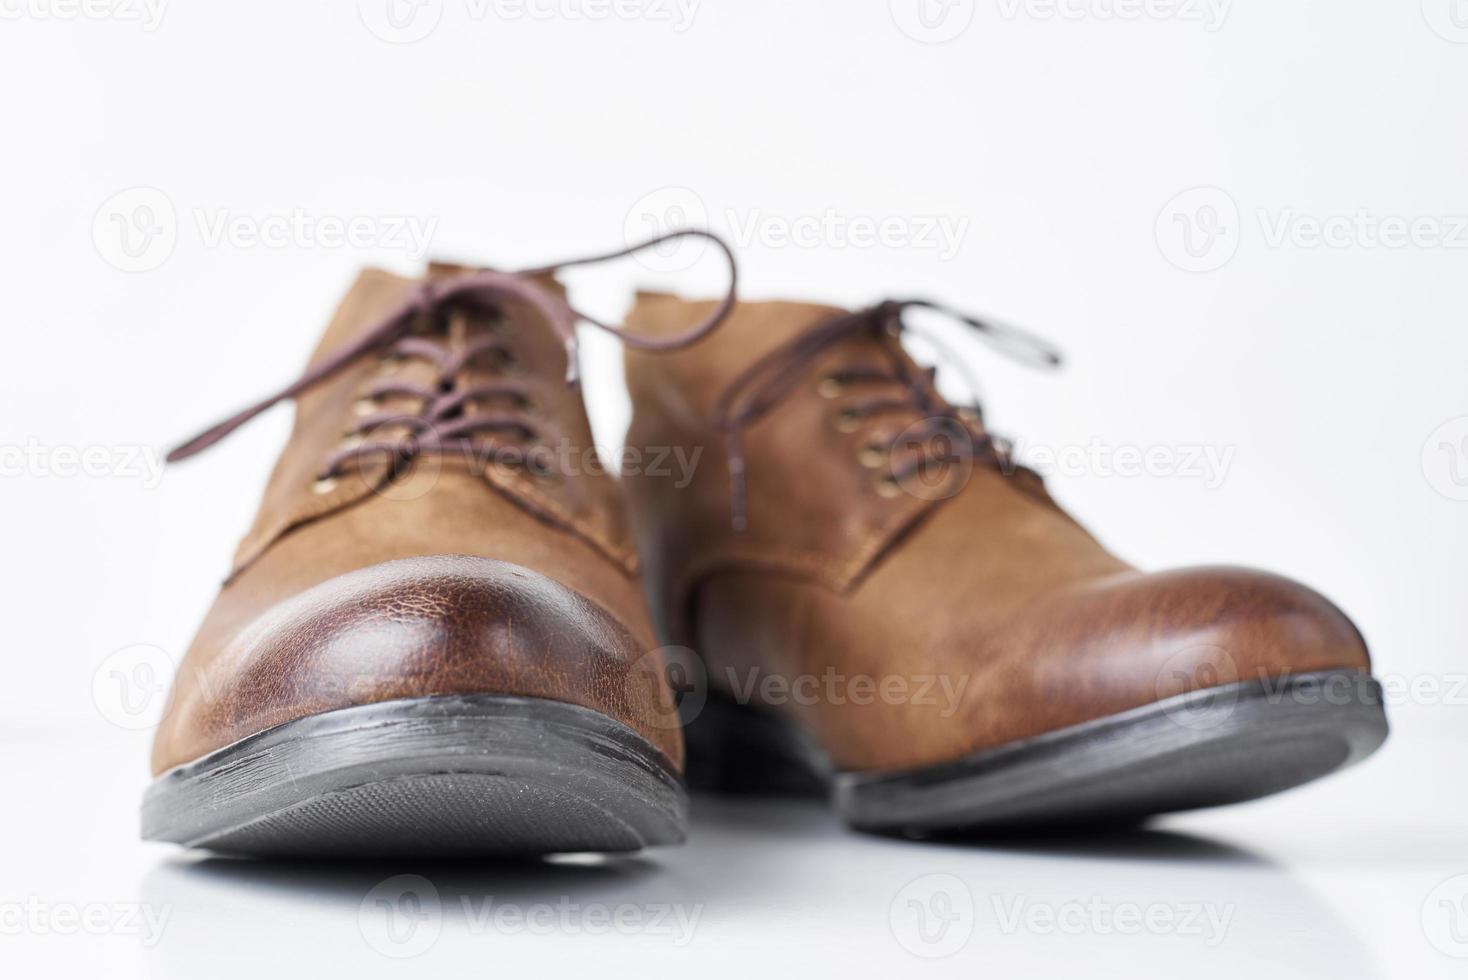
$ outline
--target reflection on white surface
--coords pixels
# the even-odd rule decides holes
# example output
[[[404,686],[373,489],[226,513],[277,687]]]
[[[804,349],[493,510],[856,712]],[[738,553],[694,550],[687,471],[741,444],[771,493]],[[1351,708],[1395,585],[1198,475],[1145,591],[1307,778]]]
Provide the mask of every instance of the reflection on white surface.
[[[6,974],[172,978],[294,976],[369,978],[429,970],[454,974],[561,975],[577,969],[612,978],[675,969],[707,977],[805,969],[859,976],[954,975],[1246,978],[1313,976],[1415,980],[1460,976],[1468,948],[1468,847],[1460,820],[1462,789],[1440,775],[1455,763],[1456,741],[1415,738],[1391,741],[1381,755],[1343,776],[1269,801],[1171,819],[1152,829],[1068,838],[914,842],[857,834],[842,827],[820,801],[696,798],[690,843],[622,859],[587,856],[500,865],[395,862],[374,866],[231,860],[135,840],[147,735],[97,727],[49,727],[0,721],[0,762],[21,805],[5,810],[0,901],[0,962]]]
[[[751,955],[772,967],[833,967],[876,976],[921,967],[971,975],[976,970],[1084,969],[1087,975],[1237,977],[1267,967],[1281,975],[1376,976],[1371,958],[1331,907],[1284,869],[1236,848],[1183,834],[1142,830],[1090,841],[1056,839],[983,845],[915,843],[853,835],[839,827],[819,803],[698,799],[691,846],[636,858],[473,867],[454,865],[315,866],[212,858],[162,860],[142,882],[145,903],[175,909],[168,939],[148,951],[149,972],[159,979],[285,971],[373,976],[400,972],[402,960],[462,971],[480,967],[555,972],[590,966],[617,976],[662,963],[745,972]]]

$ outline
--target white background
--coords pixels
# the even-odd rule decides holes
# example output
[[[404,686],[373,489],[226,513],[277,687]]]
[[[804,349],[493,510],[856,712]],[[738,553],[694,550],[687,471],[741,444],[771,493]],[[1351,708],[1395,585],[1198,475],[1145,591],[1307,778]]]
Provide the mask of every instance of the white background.
[[[0,385],[0,577],[10,633],[0,694],[0,754],[8,777],[0,824],[0,909],[116,906],[171,914],[160,942],[150,944],[109,911],[93,936],[0,915],[0,969],[118,976],[277,971],[386,974],[408,969],[734,972],[802,966],[828,971],[1238,976],[1307,971],[1361,977],[1460,976],[1468,950],[1468,908],[1438,905],[1468,896],[1462,755],[1468,699],[1462,655],[1468,514],[1468,297],[1468,3],[1461,1],[925,0],[928,28],[911,0],[640,2],[401,0],[394,29],[384,0],[249,3],[0,0],[4,385]],[[424,257],[396,232],[396,217],[432,231],[429,255],[518,266],[617,246],[659,221],[704,221],[739,247],[746,295],[863,303],[893,294],[930,296],[1030,326],[1070,355],[1062,374],[1032,374],[957,336],[997,430],[1069,462],[1049,478],[1058,497],[1121,555],[1145,567],[1220,561],[1267,567],[1311,582],[1353,614],[1394,685],[1392,741],[1360,769],[1278,800],[1166,822],[1170,834],[1019,849],[920,847],[846,835],[819,808],[698,802],[691,846],[628,863],[542,870],[429,869],[444,908],[436,941],[407,965],[378,953],[359,903],[393,868],[345,872],[198,865],[133,841],[150,732],[93,681],[115,667],[167,670],[207,607],[289,421],[283,409],[166,478],[152,469],[169,443],[294,377],[341,292],[364,263],[413,272]],[[684,948],[653,931],[604,937],[509,934],[463,914],[492,894],[506,902],[698,907],[702,918]],[[584,305],[615,316],[640,283],[708,293],[721,282],[711,255],[691,268],[675,254],[659,276],[632,263],[572,280]],[[940,960],[901,917],[910,884],[940,872],[953,900],[972,899],[968,939]],[[1221,941],[1163,930],[1118,936],[1106,911],[1127,904],[1235,909]],[[599,441],[615,449],[627,414],[615,344],[587,338],[588,398]],[[1075,929],[1002,928],[1015,899],[1053,909],[1098,902]],[[322,226],[354,220],[368,238],[354,247],[320,240]],[[1147,475],[1117,473],[1127,454],[1150,449],[1162,464]],[[1210,472],[1187,462],[1205,450],[1227,464]],[[282,241],[252,239],[294,218]]]

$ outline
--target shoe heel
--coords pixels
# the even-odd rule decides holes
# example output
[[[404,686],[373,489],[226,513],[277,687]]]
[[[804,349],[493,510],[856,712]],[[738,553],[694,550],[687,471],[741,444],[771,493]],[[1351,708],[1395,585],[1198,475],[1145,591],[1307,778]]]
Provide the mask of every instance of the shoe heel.
[[[691,790],[738,795],[770,795],[827,796],[826,764],[793,725],[767,713],[748,708],[711,694],[696,715],[684,725],[686,753],[685,782]]]

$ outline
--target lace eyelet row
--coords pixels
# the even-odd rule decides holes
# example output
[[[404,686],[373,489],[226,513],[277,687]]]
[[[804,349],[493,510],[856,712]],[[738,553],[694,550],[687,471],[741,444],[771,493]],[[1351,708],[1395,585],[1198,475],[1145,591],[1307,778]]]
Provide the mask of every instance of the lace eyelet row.
[[[892,437],[886,434],[878,434],[856,451],[856,460],[863,468],[871,470],[879,469],[889,463],[891,457],[889,445]],[[859,430],[867,419],[859,412],[851,409],[840,409],[834,415],[831,423],[833,428],[840,433],[849,434]],[[900,481],[893,475],[889,473],[880,477],[873,482],[873,488],[877,495],[885,499],[892,499],[901,495],[903,491]],[[827,375],[818,382],[816,390],[821,397],[830,400],[840,397],[845,392],[845,385],[835,376]]]
[[[526,374],[524,366],[512,351],[502,349],[497,351],[494,366],[501,373],[518,376]],[[357,418],[366,418],[381,411],[379,396],[364,395],[352,402],[351,411]],[[334,473],[325,473],[314,478],[310,485],[311,493],[320,496],[329,495],[340,486],[340,476]],[[395,353],[386,353],[378,360],[377,376],[389,375],[401,369],[408,359]],[[561,483],[561,474],[551,469],[541,469],[531,466],[522,466],[521,470],[530,474],[539,482],[555,484]],[[538,417],[542,414],[539,404],[528,395],[521,393],[516,396],[516,407],[528,417]],[[350,450],[363,445],[367,438],[359,429],[353,429],[345,433],[338,445],[338,450]],[[491,332],[503,337],[505,326],[503,318],[491,325]]]

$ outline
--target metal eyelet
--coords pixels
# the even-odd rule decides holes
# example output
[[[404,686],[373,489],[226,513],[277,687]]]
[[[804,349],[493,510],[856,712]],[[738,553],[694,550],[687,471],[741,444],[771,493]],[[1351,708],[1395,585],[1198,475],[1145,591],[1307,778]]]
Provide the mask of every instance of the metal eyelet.
[[[844,385],[836,378],[832,376],[827,376],[821,380],[817,387],[817,392],[824,398],[833,399],[841,396],[844,390]]]
[[[851,433],[860,428],[863,422],[862,416],[857,412],[851,409],[844,409],[837,414],[833,423],[838,432]]]
[[[533,448],[524,458],[519,467],[523,472],[539,482],[552,485],[560,483],[562,478],[562,473],[540,456],[539,457]]]
[[[893,474],[888,474],[876,482],[875,487],[877,494],[884,498],[894,498],[902,493],[902,488],[897,478]]]
[[[882,442],[874,441],[862,447],[857,454],[857,461],[866,468],[877,468],[885,464],[889,457],[888,447]]]
[[[317,495],[325,495],[330,493],[336,489],[339,484],[339,480],[334,476],[320,476],[311,484],[311,491]]]

